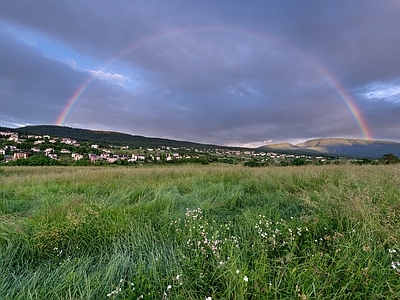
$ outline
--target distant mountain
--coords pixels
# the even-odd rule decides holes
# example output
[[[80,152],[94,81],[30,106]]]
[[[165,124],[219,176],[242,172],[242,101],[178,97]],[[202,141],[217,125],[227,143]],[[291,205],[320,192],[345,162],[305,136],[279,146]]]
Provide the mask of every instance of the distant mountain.
[[[183,147],[203,149],[210,148],[216,148],[219,146],[213,145],[203,144],[186,141],[181,141],[168,139],[144,137],[144,136],[126,134],[117,132],[107,131],[100,131],[83,129],[51,125],[39,125],[35,126],[28,126],[9,130],[17,132],[20,134],[45,135],[70,138],[82,142],[89,142],[110,145],[137,147],[148,147],[148,148],[165,146],[174,147]]]
[[[286,152],[284,151],[309,153],[329,155],[342,155],[350,157],[357,157],[380,158],[385,154],[391,153],[399,157],[400,157],[400,143],[386,141],[370,140],[352,139],[330,138],[328,139],[315,139],[294,145],[290,143],[266,145],[258,148],[259,150]]]

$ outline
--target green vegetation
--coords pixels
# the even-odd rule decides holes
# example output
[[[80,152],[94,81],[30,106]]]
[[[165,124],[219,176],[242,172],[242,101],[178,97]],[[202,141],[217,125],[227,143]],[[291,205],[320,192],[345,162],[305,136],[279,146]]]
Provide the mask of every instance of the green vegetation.
[[[3,167],[0,173],[0,299],[8,299],[400,299],[400,267],[400,170],[399,165],[345,165],[249,168],[238,165],[200,165],[102,168],[98,167]]]
[[[395,155],[391,153],[387,154],[385,154],[382,159],[385,164],[393,164],[400,163],[400,159]]]
[[[43,155],[34,155],[25,159],[20,159],[12,161],[9,162],[8,165],[13,166],[58,166],[62,163],[57,160],[51,159],[50,157]]]

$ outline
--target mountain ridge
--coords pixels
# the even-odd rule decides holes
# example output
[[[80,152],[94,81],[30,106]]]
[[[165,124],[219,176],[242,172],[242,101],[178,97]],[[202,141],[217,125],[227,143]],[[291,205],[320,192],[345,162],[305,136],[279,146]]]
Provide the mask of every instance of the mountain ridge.
[[[390,141],[374,140],[352,139],[338,138],[328,138],[324,139],[314,139],[301,143],[295,144],[285,143],[266,145],[259,147],[258,149],[267,151],[271,150],[288,151],[301,151],[319,153],[325,155],[343,155],[351,157],[359,157],[380,158],[385,154],[391,153],[397,156],[400,156],[400,143],[392,142]],[[284,147],[279,146],[284,144]]]

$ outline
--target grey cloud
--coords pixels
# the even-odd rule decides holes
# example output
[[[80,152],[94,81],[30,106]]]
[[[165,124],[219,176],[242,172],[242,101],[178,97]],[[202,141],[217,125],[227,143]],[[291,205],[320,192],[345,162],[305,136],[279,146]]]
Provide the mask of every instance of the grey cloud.
[[[0,21],[41,36],[71,49],[93,64],[105,62],[93,68],[112,74],[116,72],[138,82],[121,84],[103,79],[94,79],[80,97],[67,117],[66,123],[78,127],[107,129],[145,135],[184,139],[210,143],[243,144],[271,139],[278,141],[336,136],[362,137],[361,131],[343,99],[343,90],[349,94],[377,138],[399,139],[399,103],[387,101],[373,101],[361,96],[372,83],[384,84],[400,80],[400,61],[397,57],[400,46],[398,36],[400,6],[394,1],[301,1],[255,1],[248,3],[237,1],[149,1],[56,1],[43,1],[39,4],[31,1],[7,1],[0,4]],[[40,47],[22,45],[3,31],[0,35],[0,82],[2,102],[2,114],[10,120],[16,119],[47,123],[57,116],[73,93],[88,79],[88,71],[78,63],[77,69],[58,61],[47,58],[40,52]],[[19,112],[15,103],[23,103],[25,109]],[[66,54],[60,53],[61,61],[69,59]]]
[[[52,123],[78,84],[84,79],[84,75],[71,69],[67,66],[59,62],[50,60],[43,56],[33,48],[29,46],[18,44],[16,40],[4,33],[0,35],[0,51],[2,54],[0,57],[0,79],[1,89],[0,94],[2,101],[2,114],[18,116],[26,122],[41,122]]]

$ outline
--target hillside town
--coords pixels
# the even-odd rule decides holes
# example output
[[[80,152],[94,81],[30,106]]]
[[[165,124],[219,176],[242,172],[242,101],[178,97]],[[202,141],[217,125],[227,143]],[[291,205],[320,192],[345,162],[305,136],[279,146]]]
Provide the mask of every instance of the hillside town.
[[[16,132],[0,132],[0,160],[3,165],[19,165],[33,157],[40,157],[52,160],[62,165],[105,165],[110,164],[131,165],[174,163],[198,163],[207,164],[213,162],[236,164],[241,163],[248,166],[289,165],[340,163],[343,159],[329,157],[268,152],[254,149],[230,148],[221,148],[199,149],[195,148],[163,146],[155,148],[137,147],[133,149],[129,146],[104,145],[92,142],[82,142],[66,137],[56,137],[48,135],[21,135]]]

